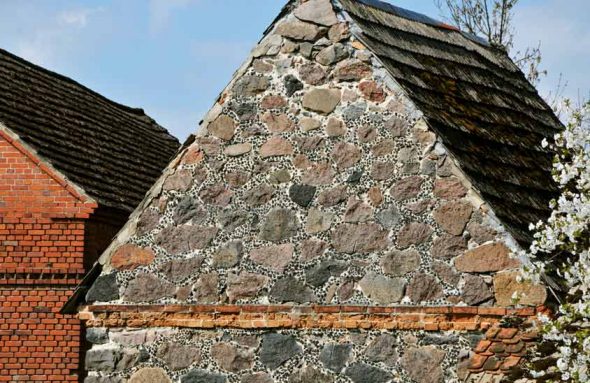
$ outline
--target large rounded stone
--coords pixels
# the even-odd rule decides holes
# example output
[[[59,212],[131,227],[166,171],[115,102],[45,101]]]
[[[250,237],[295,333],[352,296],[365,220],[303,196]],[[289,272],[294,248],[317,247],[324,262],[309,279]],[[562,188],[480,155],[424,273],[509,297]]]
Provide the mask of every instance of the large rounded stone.
[[[264,92],[269,88],[270,84],[269,78],[265,76],[246,75],[239,79],[236,83],[233,88],[233,92],[237,95],[245,97],[252,97]],[[228,140],[232,138],[225,138],[221,136],[214,134],[217,137]]]
[[[240,299],[244,299],[256,297],[259,293],[267,284],[271,280],[267,277],[263,275],[243,271],[239,275],[231,273],[228,275],[227,282],[228,286],[226,292],[230,302],[234,302]]]
[[[288,382],[291,383],[334,383],[334,377],[329,375],[325,374],[318,369],[310,366],[308,366],[296,371],[290,375]]]
[[[285,114],[276,115],[272,113],[267,112],[262,116],[262,120],[266,125],[269,131],[273,133],[280,133],[291,132],[294,130],[295,126],[294,122]]]
[[[289,21],[285,21],[278,25],[276,32],[280,35],[294,40],[305,41],[314,41],[318,39],[321,35],[321,31],[319,27],[315,25],[297,20],[293,20]]]
[[[282,273],[293,258],[294,248],[293,244],[283,244],[281,245],[275,245],[253,249],[250,253],[249,258],[254,262],[279,273]]]
[[[165,362],[167,366],[176,371],[187,368],[194,363],[200,363],[201,359],[201,353],[197,348],[180,344],[175,342],[168,342],[162,344],[158,349],[156,355],[158,358]]]
[[[123,294],[125,300],[136,303],[145,302],[152,302],[163,298],[172,297],[176,291],[176,287],[174,285],[155,276],[150,274],[141,273],[129,282]]]
[[[460,274],[451,266],[443,262],[439,261],[434,261],[431,265],[432,269],[444,283],[451,285],[456,287],[460,280]]]
[[[378,103],[385,101],[387,95],[384,89],[378,84],[374,81],[364,81],[359,84],[359,89],[361,93],[367,100],[372,101]]]
[[[394,184],[390,191],[391,196],[397,200],[404,200],[414,198],[418,196],[421,190],[422,185],[424,181],[422,177],[418,176],[413,176],[402,179]]]
[[[317,188],[315,186],[305,185],[300,185],[296,184],[291,186],[289,190],[289,195],[292,200],[299,205],[303,207],[308,207],[314,197]]]
[[[454,235],[461,235],[463,232],[473,212],[473,208],[470,203],[459,201],[452,201],[442,205],[433,212],[433,216],[436,222],[447,232]]]
[[[419,303],[428,301],[432,301],[443,298],[444,296],[442,287],[435,277],[431,275],[421,273],[416,275],[408,285],[406,291],[406,295],[415,303]]]
[[[286,303],[291,302],[301,304],[315,302],[317,299],[312,290],[302,282],[291,276],[287,276],[277,280],[271,289],[269,295],[275,301],[281,303]]]
[[[250,152],[252,149],[252,144],[248,143],[243,143],[239,144],[231,145],[224,149],[224,154],[230,157],[238,157]]]
[[[222,342],[213,345],[211,349],[211,356],[220,367],[224,370],[235,373],[245,370],[251,369],[254,363],[254,351],[249,349],[243,349],[229,343]]]
[[[391,381],[392,377],[390,373],[386,371],[370,365],[362,363],[356,363],[346,368],[345,375],[351,379],[355,383],[386,383]]]
[[[235,133],[236,126],[236,122],[230,117],[226,115],[220,115],[219,117],[209,124],[208,129],[209,133],[218,138],[228,141],[232,139]]]
[[[402,276],[408,273],[418,270],[421,260],[420,255],[416,250],[408,249],[409,250],[399,251],[395,250],[385,255],[381,261],[381,266],[384,274],[395,276]]]
[[[178,204],[174,210],[173,218],[175,223],[178,225],[182,225],[188,222],[195,224],[202,224],[206,222],[208,218],[208,214],[207,210],[197,199],[190,195],[187,195],[181,199]]]
[[[119,299],[119,287],[117,283],[116,277],[117,273],[109,273],[111,274],[102,275],[97,278],[88,291],[86,295],[86,300],[88,303],[97,302],[107,302],[114,301]]]
[[[402,217],[399,211],[396,207],[392,205],[388,208],[377,213],[375,217],[378,222],[385,228],[390,229],[396,226],[400,221]]]
[[[334,218],[334,214],[329,212],[324,212],[318,209],[313,208],[309,210],[309,211],[305,228],[306,233],[310,234],[314,234],[326,231],[330,229],[332,222]]]
[[[160,266],[159,269],[167,278],[169,280],[175,283],[181,282],[185,279],[197,272],[201,266],[203,262],[203,256],[198,256],[193,258],[172,260],[165,263]]]
[[[348,201],[344,217],[344,222],[355,223],[361,222],[365,222],[369,220],[373,217],[373,210],[370,205],[366,204],[361,200],[356,197],[350,197]]]
[[[306,166],[307,170],[303,173],[302,182],[305,184],[315,186],[328,185],[332,184],[334,177],[336,173],[329,162],[320,162],[309,165],[311,166]]]
[[[259,359],[261,363],[272,370],[276,369],[286,362],[302,353],[302,348],[293,336],[274,333],[270,333],[263,336],[262,343],[259,354]]]
[[[328,32],[328,37],[332,42],[336,43],[344,40],[350,37],[350,33],[348,25],[348,23],[343,22],[332,26]]]
[[[329,66],[334,64],[348,57],[348,52],[343,44],[335,44],[327,47],[323,49],[317,54],[315,58],[317,62],[325,66]]]
[[[174,190],[182,192],[185,192],[189,190],[193,182],[193,175],[191,170],[187,169],[177,169],[173,174],[167,177],[163,185],[163,190]]]
[[[173,255],[206,248],[217,235],[218,229],[214,227],[194,226],[183,226],[171,226],[164,229],[155,236],[155,243],[169,253]]]
[[[271,138],[260,147],[259,155],[263,158],[278,156],[285,156],[293,154],[294,149],[291,143],[287,140],[279,136],[275,136]]]
[[[346,262],[333,260],[327,260],[315,266],[310,268],[305,271],[306,279],[307,283],[315,287],[319,287],[324,285],[332,276],[336,277],[340,275],[348,268],[348,264]]]
[[[487,244],[468,251],[463,255],[459,257],[455,260],[455,268],[460,271],[471,273],[482,273],[493,272],[517,268],[520,266],[520,262],[516,259],[511,258],[510,255],[511,251],[502,243],[493,243],[491,244]]]
[[[309,0],[295,9],[294,13],[297,18],[302,20],[329,27],[339,22],[329,0]]]
[[[330,207],[335,206],[347,200],[348,196],[347,192],[347,188],[345,185],[341,185],[334,188],[326,190],[320,193],[318,197],[318,203],[326,207]]]
[[[274,381],[270,375],[266,373],[262,372],[261,372],[256,373],[243,375],[240,382],[243,383],[274,383]]]
[[[241,241],[233,241],[226,244],[222,247],[217,250],[213,255],[212,262],[212,266],[215,268],[230,268],[238,264],[243,252],[243,245]]]
[[[383,304],[387,305],[400,302],[404,296],[405,286],[405,282],[403,278],[390,278],[373,272],[369,272],[359,281],[359,286],[364,294],[366,296],[379,304]]]
[[[375,144],[371,149],[373,156],[377,157],[381,157],[386,156],[392,154],[395,148],[395,141],[392,139],[385,139]]]
[[[219,299],[219,293],[218,289],[219,281],[219,275],[215,272],[211,272],[209,273],[203,274],[199,277],[197,281],[193,286],[194,296],[198,303],[217,303]]]
[[[467,189],[463,185],[460,180],[454,177],[445,177],[447,178],[437,179],[435,183],[433,192],[436,197],[449,200],[463,198],[467,193]]]
[[[372,75],[372,71],[371,67],[367,64],[359,60],[353,59],[350,59],[339,62],[334,71],[334,76],[336,80],[341,81],[358,81],[368,77]]]
[[[388,366],[394,367],[398,359],[397,346],[397,340],[391,335],[387,334],[383,334],[378,336],[369,344],[364,353],[368,361],[376,363],[381,362]]]
[[[336,373],[340,373],[345,367],[347,363],[351,357],[353,345],[351,344],[326,344],[323,348],[320,354],[319,358],[322,363],[324,367]]]
[[[311,238],[313,239],[308,239],[301,242],[299,249],[300,258],[303,262],[307,262],[320,257],[324,254],[328,246],[326,242],[321,240]]]
[[[117,365],[121,358],[121,351],[116,348],[101,348],[99,349],[92,349],[87,352],[85,358],[85,366],[87,370],[94,371],[110,372],[114,371]]]
[[[424,223],[416,222],[412,222],[402,227],[398,234],[397,238],[398,246],[401,248],[406,248],[412,245],[417,245],[423,243],[430,238],[434,230],[428,225]]]
[[[299,228],[299,221],[294,211],[286,209],[275,209],[268,213],[264,223],[261,228],[260,233],[260,239],[263,240],[278,243],[294,236]]]
[[[312,63],[308,63],[301,66],[299,72],[301,79],[306,83],[310,85],[319,85],[324,83],[327,75],[326,71],[320,66],[316,64]]]
[[[262,184],[256,186],[244,193],[243,199],[246,204],[254,207],[261,206],[269,202],[273,197],[275,190],[272,186],[266,184]]]
[[[499,306],[512,306],[516,304],[528,306],[536,306],[544,304],[547,298],[547,290],[541,285],[534,284],[529,281],[518,282],[518,278],[520,274],[517,270],[513,272],[503,272],[495,275],[493,281],[496,303]],[[517,301],[514,300],[515,294],[518,298]]]
[[[395,171],[395,165],[391,162],[376,162],[372,164],[370,176],[375,180],[380,181],[385,181],[390,179],[394,177]]]
[[[334,111],[340,102],[341,100],[341,91],[337,89],[330,89],[316,88],[306,93],[303,98],[303,108],[322,114],[327,115]]]
[[[445,352],[433,346],[414,347],[410,346],[405,351],[401,359],[401,364],[411,378],[418,383],[443,383],[444,377],[444,372],[442,368],[442,363],[446,355]]]
[[[130,378],[128,382],[131,383],[171,383],[171,381],[166,374],[165,371],[159,368],[142,368],[134,373]]]
[[[450,259],[458,256],[462,254],[467,248],[467,241],[464,237],[448,235],[449,234],[443,234],[442,236],[438,237],[434,240],[433,245],[431,250],[431,254],[434,258],[445,259]]]
[[[193,370],[186,374],[181,377],[181,383],[226,383],[228,378],[224,375],[213,373],[203,370]]]
[[[215,205],[223,207],[227,206],[231,201],[233,193],[225,184],[221,183],[217,183],[203,187],[199,193],[199,197],[206,205],[209,204]]]
[[[489,300],[493,298],[493,294],[490,290],[488,285],[485,283],[484,279],[478,276],[474,275],[466,275],[463,290],[462,296],[462,300],[468,305],[472,305],[473,306]]]
[[[303,83],[296,77],[292,75],[288,75],[284,77],[284,83],[286,94],[289,98],[290,97],[297,92],[303,89],[304,87]]]
[[[388,235],[388,231],[383,229],[383,227],[374,223],[366,223],[362,224],[342,224],[338,225],[332,234],[332,245],[336,251],[349,254],[358,253],[365,254],[384,250],[389,244]]]

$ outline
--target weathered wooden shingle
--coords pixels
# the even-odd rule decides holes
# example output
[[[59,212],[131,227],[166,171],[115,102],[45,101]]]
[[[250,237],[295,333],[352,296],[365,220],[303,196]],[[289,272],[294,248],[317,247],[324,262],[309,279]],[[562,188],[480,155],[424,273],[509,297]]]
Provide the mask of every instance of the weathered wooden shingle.
[[[38,152],[44,158],[102,205],[129,211],[135,208],[179,147],[178,141],[140,109],[134,109],[113,102],[70,79],[39,67],[0,49],[0,121]]]
[[[507,55],[476,37],[463,33],[457,29],[431,19],[376,0],[340,0],[341,5],[358,27],[356,34],[367,47],[378,56],[387,70],[404,89],[424,115],[431,128],[437,132],[473,183],[498,216],[518,240],[524,243],[531,241],[528,224],[547,217],[549,213],[548,203],[557,191],[551,177],[552,152],[541,147],[542,138],[550,138],[563,127],[550,108]]]

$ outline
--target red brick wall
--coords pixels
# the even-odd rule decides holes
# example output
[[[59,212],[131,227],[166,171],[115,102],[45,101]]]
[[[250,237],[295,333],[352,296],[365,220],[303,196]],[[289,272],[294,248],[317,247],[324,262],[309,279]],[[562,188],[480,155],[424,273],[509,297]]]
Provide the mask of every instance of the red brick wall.
[[[9,142],[6,137],[0,137],[0,381],[32,381],[59,382],[78,381],[80,337],[80,322],[72,316],[59,316],[58,311],[84,273],[85,227],[86,221],[96,206],[92,201],[84,203],[81,195],[17,142]]]

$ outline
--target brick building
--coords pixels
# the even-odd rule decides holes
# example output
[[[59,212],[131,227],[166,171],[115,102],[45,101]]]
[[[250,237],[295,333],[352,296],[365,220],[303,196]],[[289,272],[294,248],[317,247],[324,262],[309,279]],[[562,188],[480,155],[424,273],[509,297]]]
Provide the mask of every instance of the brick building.
[[[544,286],[518,282],[519,261],[509,255],[531,241],[528,224],[548,216],[548,204],[556,190],[551,177],[552,153],[540,143],[562,129],[560,122],[511,59],[485,41],[430,18],[377,0],[290,0],[205,117],[199,132],[177,155],[99,261],[103,271],[79,288],[80,316],[90,328],[92,347],[86,355],[87,383],[155,382],[328,383],[435,383],[516,381],[524,377],[518,369],[535,340],[534,319],[548,297]]]
[[[0,49],[0,382],[14,382],[18,381],[79,382],[82,332],[81,323],[73,315],[58,315],[59,310],[72,294],[74,288],[123,224],[179,146],[177,140],[140,110],[126,107],[113,102],[69,79],[29,63]]]

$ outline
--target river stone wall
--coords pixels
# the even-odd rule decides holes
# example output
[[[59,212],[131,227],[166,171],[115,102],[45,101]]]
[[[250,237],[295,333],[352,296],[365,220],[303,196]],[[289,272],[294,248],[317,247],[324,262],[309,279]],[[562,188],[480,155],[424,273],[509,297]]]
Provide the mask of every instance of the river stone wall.
[[[281,382],[298,383],[327,383],[346,382],[363,383],[410,382],[427,383],[458,382],[458,376],[466,373],[465,359],[480,337],[476,335],[468,336],[446,333],[358,331],[338,330],[290,330],[266,332],[254,330],[188,330],[156,329],[133,331],[108,331],[104,329],[94,328],[88,331],[88,339],[95,345],[86,355],[86,368],[90,371],[85,383],[146,383],[150,382],[215,383],[277,383]]]

